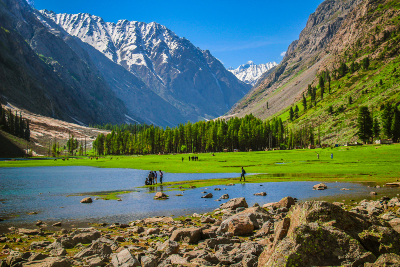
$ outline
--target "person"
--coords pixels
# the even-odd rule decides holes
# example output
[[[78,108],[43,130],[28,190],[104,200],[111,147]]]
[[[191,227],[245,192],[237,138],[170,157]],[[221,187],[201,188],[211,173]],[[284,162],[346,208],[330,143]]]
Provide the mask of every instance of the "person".
[[[189,159],[190,162],[190,156],[188,157]]]
[[[154,176],[152,171],[150,171],[148,177],[149,181],[149,185],[152,185],[153,183],[153,178]]]
[[[182,156],[182,161],[183,163],[184,159]]]
[[[317,152],[317,159],[319,159],[319,154]]]
[[[155,171],[153,172],[154,176],[154,184],[157,184],[157,172]]]
[[[242,177],[245,182],[245,175],[246,173],[243,167],[241,167],[241,173],[240,182],[242,179]]]
[[[331,159],[333,159],[333,153],[331,153]]]
[[[149,181],[148,177],[146,177],[145,184],[145,185],[149,185]]]
[[[159,172],[160,178],[160,184],[162,184],[163,174],[164,173],[160,170],[159,169],[160,174]]]

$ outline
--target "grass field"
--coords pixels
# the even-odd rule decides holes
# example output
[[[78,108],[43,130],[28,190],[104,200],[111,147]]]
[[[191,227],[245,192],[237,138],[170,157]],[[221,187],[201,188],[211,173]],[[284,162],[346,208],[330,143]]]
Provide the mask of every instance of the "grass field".
[[[371,145],[318,149],[310,150],[306,149],[274,151],[226,153],[215,153],[215,157],[210,153],[198,154],[199,161],[189,162],[187,158],[193,154],[163,155],[129,156],[106,156],[98,159],[78,158],[73,158],[63,161],[59,159],[57,161],[51,160],[5,161],[0,162],[0,167],[27,167],[50,166],[90,166],[104,168],[128,168],[148,170],[161,170],[171,173],[236,173],[240,174],[240,166],[244,167],[247,173],[269,174],[261,176],[278,179],[287,178],[305,180],[324,177],[329,178],[350,178],[387,179],[400,178],[400,144],[392,145]],[[333,154],[333,160],[329,157]],[[319,159],[316,158],[319,153]]]

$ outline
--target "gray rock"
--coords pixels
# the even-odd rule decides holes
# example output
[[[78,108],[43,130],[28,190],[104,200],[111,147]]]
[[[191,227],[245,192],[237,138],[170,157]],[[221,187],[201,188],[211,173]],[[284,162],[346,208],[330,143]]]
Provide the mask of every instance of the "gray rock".
[[[132,267],[141,266],[141,265],[137,259],[132,255],[128,249],[125,249],[123,250],[117,254],[114,254],[112,257],[111,262],[114,267]]]
[[[39,241],[35,242],[32,242],[29,248],[32,250],[39,249],[41,249],[45,248],[51,244],[51,242],[49,241]]]
[[[201,238],[201,228],[184,228],[180,229],[174,230],[170,238],[170,240],[175,241],[182,241],[186,243],[197,244],[198,242]]]
[[[88,262],[89,267],[105,266],[107,265],[107,263],[103,261],[101,257],[97,257],[90,259]]]
[[[400,234],[391,228],[382,226],[372,225],[369,229],[364,231],[358,235],[360,238],[362,245],[368,250],[375,254],[373,255],[379,256],[386,253],[395,253],[400,254]]]
[[[200,198],[213,198],[213,194],[211,193],[209,193],[205,195]]]
[[[72,240],[75,244],[79,243],[86,244],[93,242],[92,241],[97,239],[101,237],[101,233],[98,231],[90,231],[92,232],[87,232],[76,234],[78,235],[73,236]]]
[[[28,259],[28,261],[37,261],[45,259],[49,257],[49,255],[40,253],[33,253]]]
[[[54,256],[63,256],[67,255],[67,251],[63,248],[56,248],[58,249],[54,249],[50,251],[50,254]]]
[[[228,194],[224,194],[219,198],[222,199],[229,199],[229,195]]]
[[[55,257],[49,257],[42,260],[33,261],[25,263],[21,266],[26,267],[68,267],[72,266],[72,262],[68,259],[67,258]]]
[[[159,251],[163,251],[166,255],[177,254],[179,251],[179,243],[175,241],[167,240],[156,249]]]
[[[98,241],[94,241],[90,246],[83,249],[81,251],[74,255],[75,260],[76,259],[79,259],[85,257],[95,255],[101,256],[101,257],[105,258],[109,257],[112,253],[112,251],[111,247],[107,244]]]
[[[91,197],[85,197],[87,198],[83,198],[80,202],[81,203],[92,203],[93,201]]]
[[[242,198],[236,198],[232,199],[225,203],[220,206],[221,210],[224,209],[236,210],[239,206],[240,207],[248,208],[248,205],[244,197],[240,197]]]
[[[217,231],[217,234],[222,234],[228,232],[234,235],[242,235],[251,234],[255,228],[258,228],[258,223],[255,215],[251,213],[247,213],[243,214],[237,214],[230,217],[222,222]]]
[[[141,266],[144,267],[156,267],[158,264],[158,257],[154,255],[149,254],[145,255],[147,256],[141,257]]]

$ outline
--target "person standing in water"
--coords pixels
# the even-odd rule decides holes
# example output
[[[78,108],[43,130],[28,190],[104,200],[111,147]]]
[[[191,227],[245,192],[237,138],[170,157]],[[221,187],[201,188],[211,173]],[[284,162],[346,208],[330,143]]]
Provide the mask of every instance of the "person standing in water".
[[[240,182],[242,179],[242,177],[245,182],[245,175],[246,173],[243,167],[241,167],[241,173]]]
[[[162,184],[163,176],[163,172],[160,170],[159,169],[160,174],[159,172],[160,178],[160,184]]]
[[[157,184],[157,172],[156,171],[152,172],[154,173],[154,184]]]

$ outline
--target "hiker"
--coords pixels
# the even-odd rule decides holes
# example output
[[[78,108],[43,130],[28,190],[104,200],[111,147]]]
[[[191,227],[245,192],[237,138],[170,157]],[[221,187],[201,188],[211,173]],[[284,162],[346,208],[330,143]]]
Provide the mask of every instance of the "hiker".
[[[188,157],[189,159],[190,162],[190,156]]]
[[[159,169],[160,175],[159,173],[160,177],[160,184],[162,184],[163,174],[164,173],[160,170]]]
[[[145,184],[145,185],[149,185],[149,181],[148,177],[146,177]]]
[[[319,159],[319,154],[317,152],[317,159]]]
[[[153,172],[154,176],[154,184],[157,184],[157,172],[155,171]]]
[[[241,173],[240,182],[242,179],[242,177],[245,183],[245,175],[246,173],[243,167],[241,167]]]
[[[182,161],[183,163],[184,159],[182,156]]]
[[[331,153],[331,159],[333,159],[333,153]]]
[[[148,175],[149,183],[149,185],[152,185],[153,183],[153,179],[154,175],[152,171],[150,171]]]

